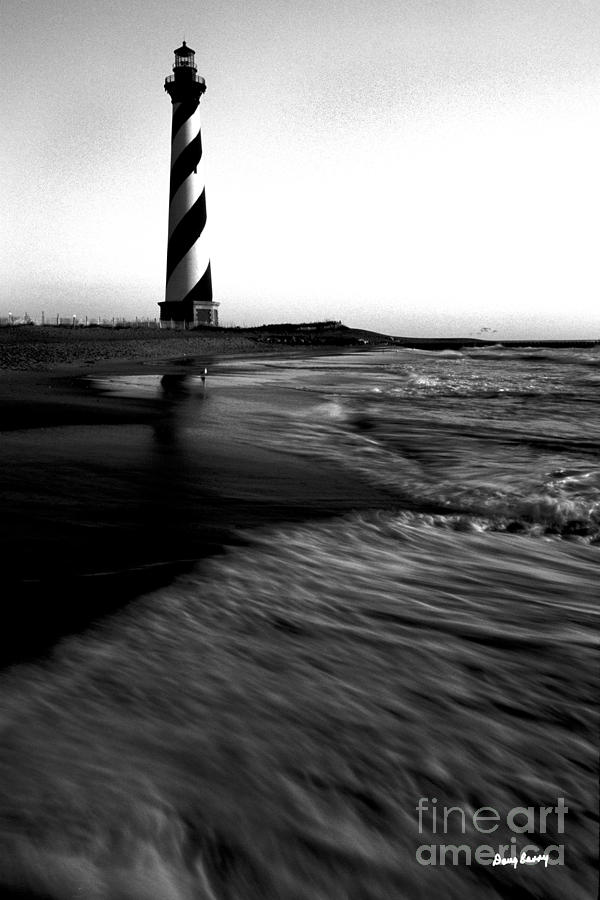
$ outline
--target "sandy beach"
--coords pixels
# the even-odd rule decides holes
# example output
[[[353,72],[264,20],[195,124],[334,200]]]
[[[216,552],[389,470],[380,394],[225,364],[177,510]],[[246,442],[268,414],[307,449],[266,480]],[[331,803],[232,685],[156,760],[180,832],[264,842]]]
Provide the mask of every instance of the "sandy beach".
[[[89,366],[104,362],[144,360],[148,361],[207,354],[260,352],[261,345],[241,333],[221,331],[217,332],[173,331],[167,329],[91,327],[83,328],[24,326],[0,329],[0,370],[51,370],[61,366]]]

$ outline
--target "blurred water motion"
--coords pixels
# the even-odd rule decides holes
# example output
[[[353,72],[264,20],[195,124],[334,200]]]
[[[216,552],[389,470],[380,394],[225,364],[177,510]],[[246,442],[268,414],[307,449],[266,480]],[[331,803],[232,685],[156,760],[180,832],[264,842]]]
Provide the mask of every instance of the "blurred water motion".
[[[163,404],[162,425],[137,436],[161,462],[200,475],[191,462],[200,434],[217,434],[230,423],[239,459],[251,450],[330,465],[397,498],[394,506],[317,520],[240,529],[242,541],[79,637],[65,639],[46,663],[15,667],[4,676],[0,877],[5,885],[56,898],[235,898],[239,900],[395,900],[399,898],[591,898],[596,894],[598,673],[597,668],[599,465],[594,353],[505,354],[497,350],[467,356],[398,352],[256,364],[255,372],[216,370],[202,396],[196,375],[152,382]],[[414,855],[420,845],[509,846],[513,837],[518,845],[564,845],[564,865],[505,868],[466,864],[421,866]],[[562,796],[568,808],[563,834],[552,817],[546,830],[515,834],[505,816],[514,807],[554,807]],[[443,835],[428,817],[418,831],[418,798],[466,810],[466,829],[456,817]],[[483,806],[499,810],[501,822],[494,834],[477,833],[471,814]],[[265,490],[277,473],[262,467]]]

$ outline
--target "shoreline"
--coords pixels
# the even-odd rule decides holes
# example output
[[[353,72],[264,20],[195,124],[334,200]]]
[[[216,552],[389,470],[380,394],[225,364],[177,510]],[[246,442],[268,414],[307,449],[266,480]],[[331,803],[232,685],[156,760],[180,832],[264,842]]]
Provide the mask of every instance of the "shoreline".
[[[253,408],[312,402],[289,388],[256,389],[211,382],[206,393],[191,395],[186,386],[190,360],[104,360],[92,366],[58,366],[49,371],[10,371],[0,377],[1,444],[0,451],[0,488],[5,497],[0,523],[6,601],[0,667],[45,656],[63,636],[81,631],[147,593],[167,585],[201,561],[243,542],[240,532],[292,522],[316,521],[361,509],[394,505],[394,498],[383,489],[375,489],[321,460],[252,446]],[[119,396],[101,387],[105,376],[159,373],[163,389],[155,395]],[[281,358],[314,354],[287,350],[271,354]],[[227,362],[242,354],[214,355],[211,360]],[[243,354],[249,363],[265,354]]]
[[[233,404],[230,389],[213,390],[209,374],[210,398],[220,404],[219,430],[198,431],[195,448],[179,446],[190,400],[180,389],[187,375],[246,359],[249,366],[270,358],[282,360],[377,350],[380,346],[275,345],[182,331],[153,341],[149,352],[143,341],[131,355],[131,338],[109,337],[98,341],[96,328],[84,348],[95,347],[94,355],[66,362],[53,349],[75,346],[58,334],[48,344],[38,329],[39,346],[50,349],[43,365],[37,355],[29,368],[4,368],[0,373],[0,430],[5,438],[0,453],[0,486],[7,499],[0,520],[0,536],[12,624],[5,627],[0,666],[47,652],[59,638],[119,609],[133,599],[170,582],[200,560],[219,553],[238,540],[239,529],[326,518],[357,510],[397,507],[397,499],[383,488],[377,490],[317,459],[237,446],[232,424],[239,415],[252,428],[251,412]],[[94,378],[156,374],[170,379],[173,388],[156,397],[120,397],[94,387]],[[261,402],[275,404],[304,402],[288,389],[260,389]],[[145,448],[146,458],[138,457],[137,446]],[[58,606],[50,598],[61,595]],[[24,342],[20,354],[30,349]]]
[[[395,337],[375,332],[343,326],[328,328],[301,326],[263,326],[259,328],[241,329],[164,330],[139,327],[124,328],[94,327],[20,326],[0,327],[0,379],[8,372],[23,372],[27,371],[75,373],[77,367],[83,371],[105,365],[129,366],[171,361],[185,364],[195,357],[274,354],[358,351],[381,347],[435,351],[490,347],[549,349],[585,348],[598,346],[600,339],[546,340],[512,340],[498,341],[467,337],[420,338],[416,337]]]

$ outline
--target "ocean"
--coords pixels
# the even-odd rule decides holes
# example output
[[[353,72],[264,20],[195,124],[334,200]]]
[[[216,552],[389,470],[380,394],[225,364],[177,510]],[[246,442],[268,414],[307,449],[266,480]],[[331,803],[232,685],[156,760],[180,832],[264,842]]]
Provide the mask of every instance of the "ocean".
[[[144,374],[81,377],[77,389],[98,404],[126,404],[125,419],[17,429],[3,435],[2,464],[24,475],[14,509],[24,508],[18,557],[34,582],[53,560],[53,585],[60,586],[61,560],[79,558],[79,605],[86,611],[86,580],[128,569],[167,568],[167,582],[57,639],[51,650],[7,667],[2,677],[0,772],[0,883],[6,896],[125,900],[352,900],[594,898],[597,892],[598,580],[600,545],[600,349],[507,349],[502,346],[436,353],[403,349],[208,360],[186,360],[164,372],[154,363]],[[52,533],[68,534],[70,551],[51,543]],[[92,552],[104,540],[108,557]]]

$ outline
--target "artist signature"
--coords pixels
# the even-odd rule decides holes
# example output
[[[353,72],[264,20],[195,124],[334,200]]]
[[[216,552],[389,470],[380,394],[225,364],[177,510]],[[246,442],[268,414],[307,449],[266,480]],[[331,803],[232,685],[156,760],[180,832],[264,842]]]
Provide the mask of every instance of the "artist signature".
[[[512,865],[515,870],[518,864],[532,865],[544,861],[545,867],[548,867],[549,853],[544,853],[530,856],[524,851],[518,856],[503,857],[496,853],[492,864],[494,866],[502,865],[500,866]]]

